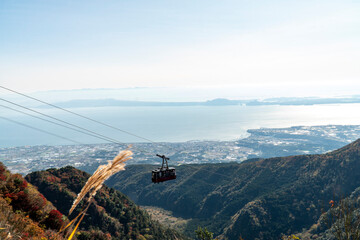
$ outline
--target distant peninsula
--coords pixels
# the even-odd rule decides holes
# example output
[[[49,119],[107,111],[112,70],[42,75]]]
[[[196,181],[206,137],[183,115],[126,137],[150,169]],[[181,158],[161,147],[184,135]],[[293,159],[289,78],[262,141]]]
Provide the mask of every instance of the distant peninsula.
[[[219,98],[211,100],[199,102],[160,102],[150,101],[132,101],[112,99],[79,99],[61,102],[54,103],[55,105],[66,108],[100,107],[108,107],[112,106],[127,107],[142,107],[146,106],[161,107],[168,106],[172,107],[193,106],[228,106],[235,105],[252,106],[275,105],[305,105],[328,104],[339,104],[356,103],[360,103],[360,96],[350,96],[352,97],[330,98],[319,98],[315,97],[297,98],[272,98],[260,100],[259,99],[241,100],[232,100],[223,98]],[[47,106],[41,104],[40,108],[46,108]]]

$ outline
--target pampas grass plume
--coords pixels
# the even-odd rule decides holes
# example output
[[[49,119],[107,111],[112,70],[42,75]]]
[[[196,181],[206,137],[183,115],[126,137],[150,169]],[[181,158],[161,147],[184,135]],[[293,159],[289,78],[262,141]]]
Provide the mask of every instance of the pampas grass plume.
[[[103,186],[104,181],[106,181],[109,177],[118,172],[125,169],[125,162],[133,158],[130,156],[134,153],[129,150],[124,150],[119,153],[112,161],[108,161],[108,164],[104,165],[100,165],[90,178],[89,178],[79,194],[78,194],[76,199],[75,199],[71,208],[69,211],[69,215],[70,215],[83,198],[89,193],[89,197],[87,201],[90,202],[92,198],[96,195],[97,191]]]
[[[87,207],[80,212],[67,226],[60,228],[60,233],[66,229],[76,222],[79,217],[80,217],[75,227],[68,238],[68,240],[71,240],[75,234],[89,207],[91,203],[91,201],[94,197],[99,189],[103,186],[104,181],[114,174],[122,170],[125,170],[125,162],[132,159],[133,152],[127,149],[128,150],[121,151],[112,161],[108,161],[108,164],[104,165],[100,165],[98,168],[88,180],[74,201],[72,206],[69,212],[69,216],[84,197],[89,193],[89,197],[87,200]]]

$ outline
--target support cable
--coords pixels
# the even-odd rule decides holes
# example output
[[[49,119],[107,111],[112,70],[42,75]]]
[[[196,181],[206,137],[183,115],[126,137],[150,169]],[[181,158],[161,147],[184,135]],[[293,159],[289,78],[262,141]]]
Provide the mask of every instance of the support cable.
[[[27,127],[31,129],[39,131],[50,135],[55,136],[62,139],[78,144],[84,144],[82,143],[68,138],[49,132],[42,129],[37,128],[23,123],[21,123],[17,121],[4,117],[0,116],[0,118],[8,121],[22,126]]]
[[[40,112],[32,109],[13,102],[2,98],[0,98],[0,100],[1,100],[14,105],[20,107],[29,111],[31,111],[41,115],[52,119],[71,126],[73,127],[63,126],[62,123],[61,126],[77,131],[87,135],[107,141],[113,143],[117,144],[126,145],[126,144],[115,139],[106,136],[87,129],[60,119]],[[53,123],[54,124],[60,125],[52,121],[48,120],[40,119],[42,120]],[[150,153],[148,152],[137,148],[139,151],[145,153]],[[76,128],[81,130],[75,130]]]
[[[85,134],[91,136],[95,138],[98,138],[104,140],[109,141],[111,140],[106,139],[90,133],[80,130],[76,128],[70,127],[66,125],[53,121],[37,116],[33,115],[29,113],[27,113],[23,111],[19,110],[3,105],[0,104],[1,107],[9,109],[16,112],[24,114],[30,116],[34,118],[40,119],[40,120],[48,122],[62,127]],[[124,144],[126,143],[121,143]],[[112,143],[114,143],[113,141]]]
[[[152,143],[159,144],[156,142],[152,141],[152,140],[124,130],[113,126],[102,122],[83,115],[55,105],[44,101],[19,92],[5,87],[4,86],[0,86],[0,88],[10,91],[17,94],[31,99],[42,103],[47,105],[61,110],[72,114],[77,116],[102,125],[127,134],[144,140]]]
[[[4,89],[8,91],[12,92],[25,97],[39,102],[72,114],[96,123],[130,135],[147,141],[157,145],[162,146],[170,150],[176,151],[176,149],[172,147],[153,141],[152,140],[127,131],[121,129],[116,127],[102,122],[80,114],[44,101],[17,91],[8,88],[3,86],[0,86],[0,88]],[[117,140],[110,138],[87,129],[81,127],[74,124],[70,123],[67,122],[31,109],[1,98],[0,99],[1,100],[2,100],[15,105],[37,113],[42,115],[64,123],[75,127],[91,133],[97,135],[99,135],[95,137],[114,143],[127,145],[125,143],[117,141]],[[205,171],[226,177],[226,178],[230,179],[229,176],[222,174],[203,169]],[[141,152],[151,154],[149,151],[144,151],[137,147],[133,147],[139,150]],[[83,133],[86,134],[88,133]]]

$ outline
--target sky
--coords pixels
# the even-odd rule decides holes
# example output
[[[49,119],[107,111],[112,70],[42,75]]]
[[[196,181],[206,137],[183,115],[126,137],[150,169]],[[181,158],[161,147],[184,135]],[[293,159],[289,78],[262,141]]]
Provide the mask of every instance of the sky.
[[[238,89],[239,95],[275,97],[285,96],[342,95],[360,94],[360,1],[336,0],[197,0],[168,1],[158,0],[149,1],[129,0],[104,1],[84,0],[72,1],[68,0],[56,1],[34,0],[1,0],[0,5],[0,85],[20,91],[27,92],[68,89],[117,88],[132,88],[137,87],[183,89],[219,89],[223,92],[230,91],[233,96]]]

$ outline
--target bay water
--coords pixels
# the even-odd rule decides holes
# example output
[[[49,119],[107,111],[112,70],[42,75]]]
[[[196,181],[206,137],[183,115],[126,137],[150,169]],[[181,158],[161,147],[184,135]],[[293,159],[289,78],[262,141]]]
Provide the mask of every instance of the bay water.
[[[223,141],[240,139],[248,136],[247,130],[261,128],[284,128],[294,126],[337,125],[360,125],[360,104],[331,104],[296,106],[282,106],[278,105],[268,106],[197,106],[175,107],[108,107],[86,108],[74,108],[70,110],[108,124],[123,130],[157,142],[179,142],[201,140],[216,140]],[[30,145],[61,145],[74,144],[69,141],[0,119],[0,147],[8,147]],[[8,118],[76,141],[83,144],[102,143],[106,141],[89,136],[24,115],[7,110],[1,109],[0,116]],[[38,109],[44,113],[112,138],[124,143],[139,142],[145,142],[145,140],[100,125],[56,109]]]

